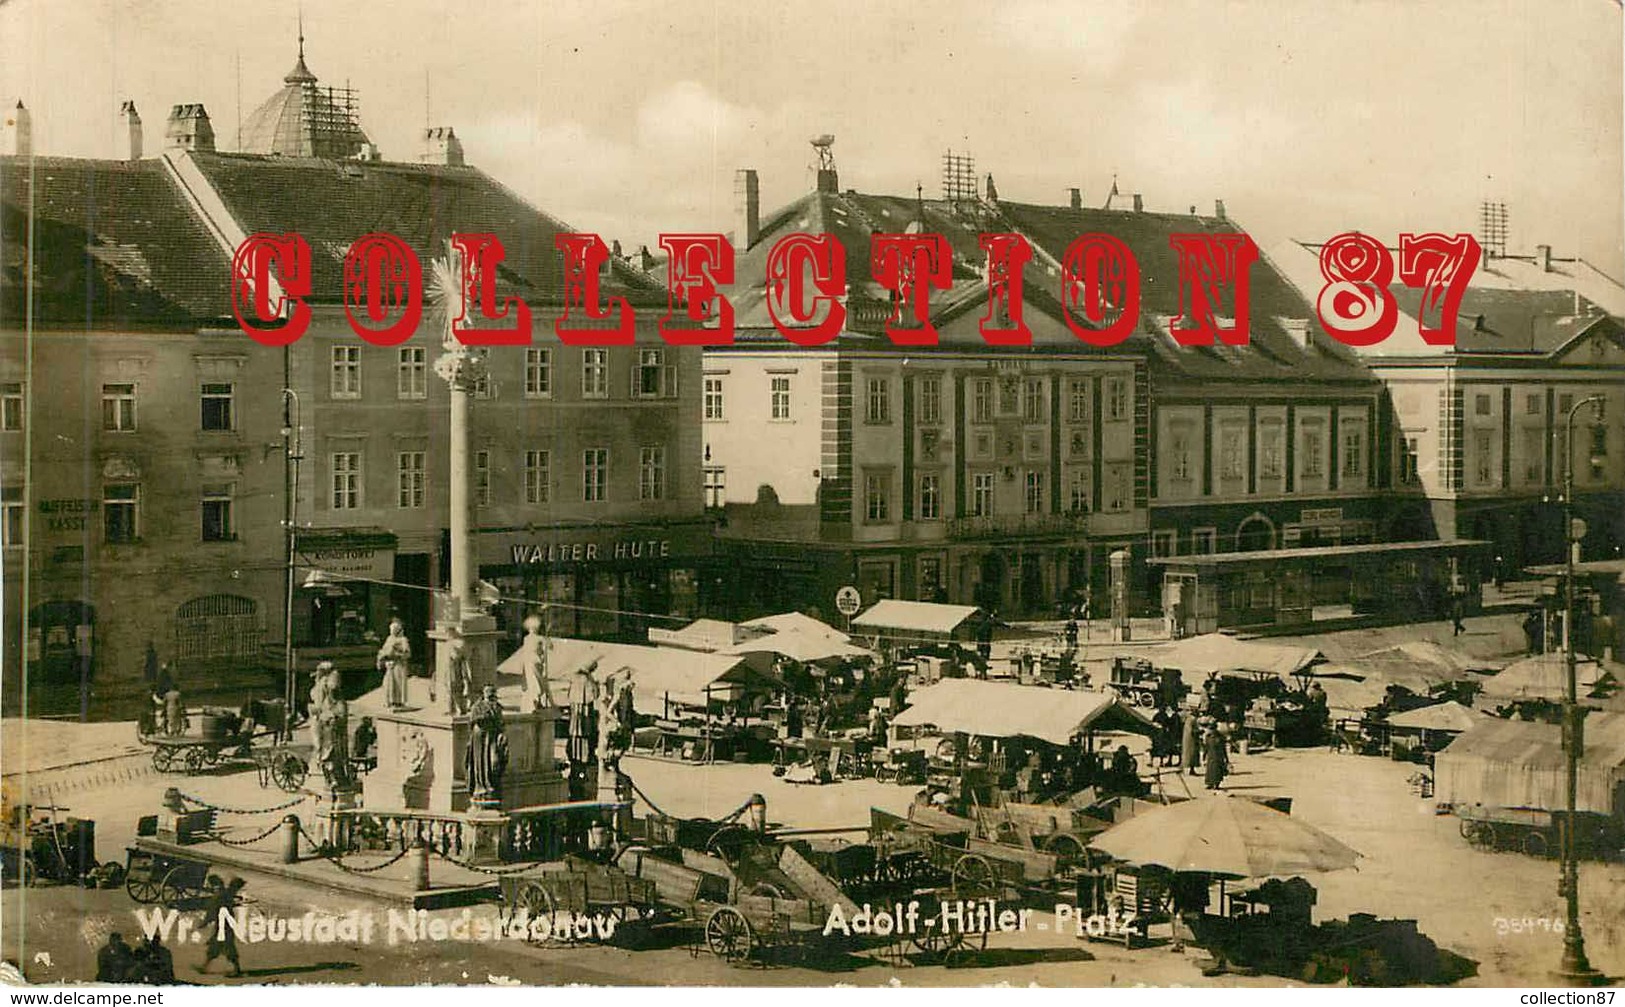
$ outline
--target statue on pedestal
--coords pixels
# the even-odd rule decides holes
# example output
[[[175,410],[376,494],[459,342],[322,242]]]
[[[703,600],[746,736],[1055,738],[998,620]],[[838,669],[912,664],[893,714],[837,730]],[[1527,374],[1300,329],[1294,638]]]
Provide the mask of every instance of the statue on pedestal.
[[[526,704],[531,711],[552,707],[553,703],[547,678],[546,638],[542,633],[542,617],[533,612],[525,618],[523,625],[526,632],[520,647]]]
[[[598,737],[596,754],[601,773],[606,770],[617,771],[619,759],[631,747],[635,716],[633,685],[630,669],[623,668],[612,675],[605,682],[598,701]]]
[[[446,658],[443,665],[446,678],[444,688],[448,714],[457,715],[469,713],[473,697],[472,677],[466,649],[466,642],[460,630],[450,626],[446,631]]]
[[[377,667],[384,672],[385,700],[390,710],[400,710],[407,706],[407,685],[411,648],[404,634],[404,624],[399,617],[391,619],[388,635],[377,654]]]
[[[339,675],[333,663],[324,661],[318,665],[310,695],[309,714],[313,738],[315,760],[330,789],[341,789],[352,782],[348,753],[347,705],[341,697]]]
[[[487,685],[470,710],[471,731],[465,758],[465,770],[472,803],[479,808],[500,808],[501,786],[507,762],[507,740],[504,733],[502,710],[495,687]]]

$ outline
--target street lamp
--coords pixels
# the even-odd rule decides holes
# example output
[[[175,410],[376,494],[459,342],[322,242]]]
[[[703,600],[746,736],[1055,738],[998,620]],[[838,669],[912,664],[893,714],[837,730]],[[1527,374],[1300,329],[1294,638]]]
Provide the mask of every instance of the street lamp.
[[[1573,422],[1580,409],[1588,405],[1593,406],[1595,427],[1603,423],[1605,397],[1594,394],[1577,402],[1569,409],[1566,419],[1564,486],[1565,612],[1563,627],[1566,677],[1562,735],[1566,767],[1566,816],[1562,833],[1562,864],[1559,889],[1567,901],[1562,957],[1558,972],[1560,977],[1576,985],[1601,983],[1605,978],[1590,966],[1585,951],[1579,918],[1578,873],[1575,827],[1579,763],[1583,747],[1583,711],[1577,703],[1577,665],[1573,632],[1576,553],[1584,536],[1584,525],[1573,517],[1574,472]]]
[[[297,466],[302,457],[300,430],[302,417],[298,393],[285,386],[282,390],[284,410],[283,440],[284,444],[284,506],[285,558],[284,665],[284,704],[282,740],[289,742],[292,738],[297,682],[295,666],[293,636],[293,609],[295,578],[297,491]]]

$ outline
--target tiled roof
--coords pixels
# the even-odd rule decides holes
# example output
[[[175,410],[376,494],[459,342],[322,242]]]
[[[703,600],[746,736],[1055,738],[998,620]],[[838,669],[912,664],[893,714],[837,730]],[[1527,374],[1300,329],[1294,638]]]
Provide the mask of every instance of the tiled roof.
[[[1605,318],[1602,309],[1571,291],[1488,289],[1470,287],[1464,293],[1459,307],[1455,351],[1459,353],[1551,353]],[[1396,285],[1394,295],[1402,311],[1415,318],[1420,306],[1421,290]]]
[[[314,301],[337,301],[342,295],[342,262],[351,243],[367,233],[390,232],[411,245],[424,265],[443,254],[451,233],[493,232],[502,240],[506,255],[499,272],[499,286],[532,302],[552,302],[562,299],[562,255],[554,246],[554,235],[574,229],[539,210],[476,168],[365,161],[351,161],[194,152],[191,156],[245,232],[301,232],[312,248]],[[627,295],[634,303],[665,304],[664,287],[622,262],[615,262],[604,285],[606,295]]]
[[[1178,314],[1177,261],[1167,238],[1171,233],[1239,232],[1231,223],[1210,218],[1119,210],[1059,208],[1006,202],[949,204],[942,201],[848,193],[812,192],[763,219],[758,242],[738,258],[735,285],[730,292],[742,341],[752,341],[749,330],[771,327],[763,287],[767,257],[774,242],[791,233],[831,233],[840,239],[846,251],[851,326],[862,302],[884,304],[888,293],[871,280],[869,234],[924,231],[944,234],[954,252],[954,281],[950,289],[932,296],[943,347],[985,346],[977,326],[986,302],[979,233],[1017,230],[1056,261],[1063,257],[1067,246],[1083,233],[1098,231],[1116,236],[1132,249],[1141,268],[1142,320]],[[1312,307],[1262,255],[1251,269],[1251,346],[1192,349],[1175,344],[1167,332],[1140,331],[1106,353],[1145,353],[1168,380],[1200,382],[1241,379],[1279,379],[1374,382],[1354,353],[1321,332]],[[1096,352],[1069,331],[1059,301],[1059,273],[1037,257],[1025,270],[1026,318],[1036,348]],[[1312,335],[1306,348],[1295,341],[1284,321],[1288,319],[1307,319]],[[870,345],[870,340],[847,334],[842,343]]]
[[[187,203],[160,160],[127,161],[34,157],[32,193],[29,158],[5,157],[0,160],[0,316],[13,323],[24,316],[28,216],[31,204],[35,219],[35,320],[98,327],[134,324],[155,324],[230,317],[229,259]]]

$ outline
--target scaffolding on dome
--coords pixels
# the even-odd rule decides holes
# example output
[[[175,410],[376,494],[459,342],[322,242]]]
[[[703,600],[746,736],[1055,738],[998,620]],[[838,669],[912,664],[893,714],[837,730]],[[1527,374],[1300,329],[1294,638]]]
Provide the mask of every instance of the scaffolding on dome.
[[[310,156],[335,159],[348,159],[359,154],[366,138],[359,125],[359,95],[355,89],[348,87],[319,86],[313,82],[306,82],[302,89],[302,113],[310,147]]]

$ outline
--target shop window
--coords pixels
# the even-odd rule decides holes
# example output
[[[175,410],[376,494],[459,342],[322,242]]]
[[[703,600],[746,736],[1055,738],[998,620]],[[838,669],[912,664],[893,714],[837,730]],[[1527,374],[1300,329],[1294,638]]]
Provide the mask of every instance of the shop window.
[[[230,383],[206,383],[201,386],[201,429],[205,431],[229,431],[234,429],[234,386]]]

